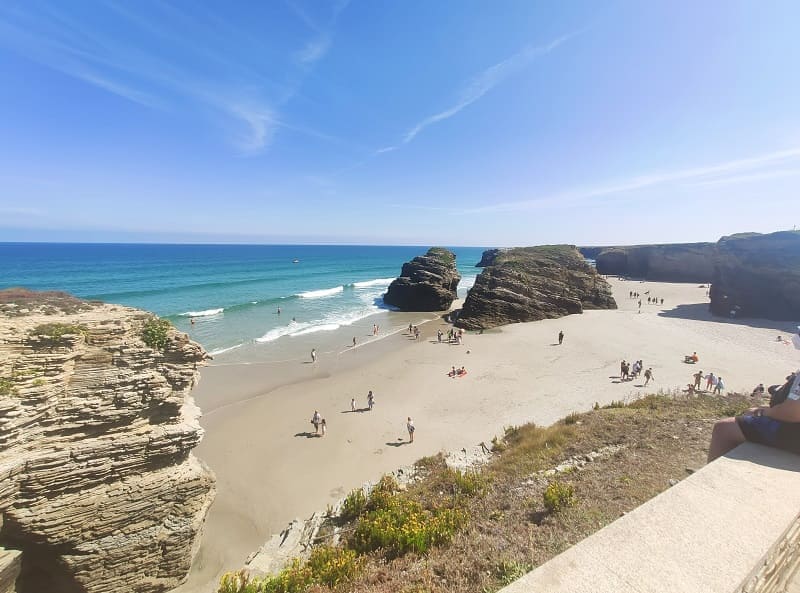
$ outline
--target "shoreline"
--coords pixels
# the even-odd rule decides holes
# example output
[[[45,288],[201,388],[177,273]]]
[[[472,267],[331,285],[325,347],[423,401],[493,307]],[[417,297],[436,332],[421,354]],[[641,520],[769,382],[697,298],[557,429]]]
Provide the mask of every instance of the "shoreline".
[[[619,310],[593,311],[552,320],[510,325],[480,334],[466,334],[463,346],[436,343],[436,330],[452,327],[437,316],[420,326],[420,342],[403,336],[403,326],[377,340],[314,365],[269,363],[208,366],[193,396],[204,412],[205,438],[194,452],[218,475],[218,496],[208,515],[203,539],[187,583],[175,591],[215,591],[219,573],[240,568],[248,556],[296,516],[304,516],[345,495],[351,489],[424,456],[476,444],[502,432],[503,427],[527,422],[548,425],[571,412],[649,392],[685,387],[696,368],[724,375],[730,390],[743,390],[785,375],[789,367],[797,367],[796,352],[775,342],[775,331],[787,333],[791,323],[711,319],[704,290],[693,285],[611,280]],[[639,382],[615,383],[621,359],[643,358],[654,370],[655,384],[644,389]],[[639,315],[627,292],[644,288],[665,299],[665,306],[644,305]],[[309,418],[316,408],[330,421],[326,439],[308,437]],[[351,413],[348,404],[353,396],[361,408],[368,389],[376,391],[376,407],[372,412]],[[411,415],[418,426],[414,445],[405,445],[405,417]],[[468,377],[454,379],[446,376],[451,365],[468,367]],[[701,358],[699,366],[683,365],[682,355],[697,350]],[[553,343],[562,329],[566,335],[563,347]]]

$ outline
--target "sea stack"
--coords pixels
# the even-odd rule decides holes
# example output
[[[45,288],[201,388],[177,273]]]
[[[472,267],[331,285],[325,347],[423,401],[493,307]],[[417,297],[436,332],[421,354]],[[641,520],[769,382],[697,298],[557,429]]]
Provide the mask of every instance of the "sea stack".
[[[392,305],[404,311],[443,311],[448,309],[457,297],[457,287],[461,277],[456,268],[456,256],[449,250],[439,247],[433,247],[423,256],[419,256],[408,262],[404,263],[399,277],[391,283],[383,299],[386,304]]]
[[[613,309],[617,307],[608,284],[586,261],[575,246],[565,245],[550,245],[544,246],[506,249],[497,251],[481,260],[488,263],[467,295],[463,308],[456,322],[457,326],[472,330],[486,329],[511,323],[533,321],[549,318],[556,318],[575,313],[582,313],[584,309]]]
[[[202,348],[168,323],[142,310],[76,299],[64,293],[39,293],[13,288],[0,292],[0,556],[4,548],[20,552],[22,570],[15,587],[19,593],[52,591],[77,592],[135,591],[141,593],[168,591],[181,583],[189,570],[205,515],[215,495],[215,480],[211,471],[190,453],[204,434],[198,423],[200,412],[189,395],[198,378],[197,367],[209,357]]]
[[[717,244],[716,264],[710,295],[711,301],[710,306],[713,314],[728,317],[758,317],[776,320],[800,320],[800,231],[785,231],[768,234],[740,234],[723,237]]]

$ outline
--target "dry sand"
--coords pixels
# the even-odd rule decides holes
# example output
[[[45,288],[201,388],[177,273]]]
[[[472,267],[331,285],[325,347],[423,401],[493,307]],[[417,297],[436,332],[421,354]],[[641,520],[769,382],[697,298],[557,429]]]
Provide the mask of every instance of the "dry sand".
[[[794,324],[756,320],[722,320],[709,317],[706,290],[694,285],[611,280],[619,307],[618,311],[592,311],[555,320],[512,325],[480,334],[469,333],[462,346],[436,343],[436,330],[450,327],[438,319],[422,325],[419,342],[400,331],[353,350],[342,347],[342,355],[321,358],[315,366],[299,360],[281,364],[222,365],[205,368],[194,398],[204,411],[205,438],[195,452],[218,476],[218,496],[209,514],[199,552],[187,583],[177,591],[215,591],[220,572],[241,568],[248,555],[295,517],[304,517],[345,495],[350,489],[424,456],[488,441],[508,426],[532,421],[545,426],[570,413],[649,392],[684,388],[698,369],[723,376],[728,390],[749,391],[758,383],[774,384],[800,365],[800,351],[775,339],[779,334],[789,338]],[[623,383],[618,380],[621,359],[641,359],[654,370],[655,381],[645,390],[642,379]],[[643,303],[639,314],[636,301],[627,297],[630,290],[665,298],[664,307]],[[310,418],[316,408],[328,422],[328,435],[314,438]],[[350,412],[351,396],[363,408],[370,388],[377,399],[374,411]],[[413,416],[417,428],[414,444],[407,444],[406,417]],[[467,367],[467,377],[453,379],[446,375],[452,365]],[[698,365],[683,364],[683,355],[696,350],[701,359]],[[557,345],[558,331],[565,332],[564,344]],[[361,333],[372,327],[369,319]]]

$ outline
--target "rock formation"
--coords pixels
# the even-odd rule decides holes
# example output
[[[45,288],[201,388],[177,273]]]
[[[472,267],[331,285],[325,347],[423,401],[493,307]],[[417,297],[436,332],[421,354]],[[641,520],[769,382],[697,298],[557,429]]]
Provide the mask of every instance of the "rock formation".
[[[461,278],[456,268],[456,256],[447,249],[434,247],[423,256],[415,257],[412,261],[404,263],[399,277],[391,283],[383,299],[385,303],[395,306],[404,311],[446,311],[457,297],[457,287]]]
[[[711,311],[716,315],[742,317],[759,317],[777,320],[800,320],[800,231],[784,231],[765,235],[753,234],[734,235],[722,238],[717,245],[716,265],[711,292]]]
[[[498,254],[502,252],[502,249],[488,249],[483,252],[481,259],[476,265],[476,267],[485,267],[493,264]]]
[[[597,271],[601,274],[620,276],[627,276],[655,281],[670,282],[686,282],[709,283],[713,277],[716,246],[712,243],[694,243],[686,244],[644,245],[620,247],[590,248],[580,248],[586,258],[595,259]]]
[[[532,321],[548,318],[555,318],[574,313],[581,313],[585,309],[615,309],[616,305],[607,282],[589,265],[574,246],[557,245],[508,249],[496,253],[491,264],[482,271],[468,295],[455,325],[468,329],[485,329],[509,323]]]
[[[198,377],[197,366],[208,357],[199,345],[148,313],[125,307],[80,301],[62,293],[35,293],[14,289],[0,292],[0,546],[21,551],[22,572],[17,582],[18,593],[126,592],[147,593],[169,590],[182,582],[191,564],[204,518],[215,492],[213,474],[190,453],[202,437],[198,410],[189,394]],[[150,346],[142,339],[147,327]],[[7,557],[0,547],[0,560]]]

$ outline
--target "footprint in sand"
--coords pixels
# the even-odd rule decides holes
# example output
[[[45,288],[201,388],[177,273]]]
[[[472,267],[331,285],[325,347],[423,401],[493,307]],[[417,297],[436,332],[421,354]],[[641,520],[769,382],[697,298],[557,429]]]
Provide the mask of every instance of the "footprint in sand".
[[[380,448],[373,452],[375,453],[373,454],[380,455],[383,453],[383,449],[380,449]]]
[[[330,490],[329,495],[330,497],[335,498],[340,498],[344,496],[346,492],[345,491],[343,487],[339,486]]]

